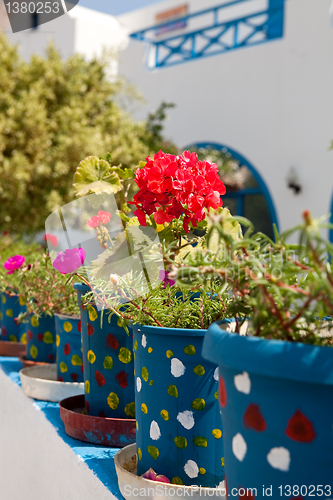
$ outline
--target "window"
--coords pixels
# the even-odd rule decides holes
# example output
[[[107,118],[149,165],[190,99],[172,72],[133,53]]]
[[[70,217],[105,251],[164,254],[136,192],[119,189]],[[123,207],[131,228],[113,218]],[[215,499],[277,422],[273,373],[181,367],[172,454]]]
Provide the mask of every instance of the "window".
[[[243,216],[251,220],[254,225],[255,231],[260,231],[266,234],[273,239],[273,223],[278,227],[277,218],[273,203],[268,190],[262,178],[252,165],[243,157],[238,153],[224,146],[214,143],[199,143],[190,147],[189,149],[198,153],[199,159],[208,159],[218,165],[221,178],[226,186],[228,192],[223,197],[224,206],[228,208],[232,215],[236,215]]]

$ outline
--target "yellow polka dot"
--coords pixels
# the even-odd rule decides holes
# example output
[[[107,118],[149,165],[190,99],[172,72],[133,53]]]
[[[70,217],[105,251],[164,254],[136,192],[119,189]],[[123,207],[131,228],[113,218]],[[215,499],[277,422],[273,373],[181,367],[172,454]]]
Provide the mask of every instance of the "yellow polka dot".
[[[193,345],[189,345],[184,348],[184,353],[188,355],[194,355],[196,352],[196,350],[194,346]]]
[[[178,398],[178,391],[176,386],[174,385],[170,385],[167,390],[168,394],[171,396]]]
[[[178,477],[173,477],[171,481],[172,484],[180,485],[184,485],[183,481]]]
[[[175,357],[174,356],[174,354],[171,350],[167,350],[166,353],[167,358]]]
[[[206,473],[206,470],[203,468],[199,468],[199,473],[202,475]]]
[[[198,399],[193,400],[191,404],[192,409],[197,410],[204,410],[205,408],[205,403],[204,399],[200,398],[196,398]]]
[[[5,304],[6,303],[6,299],[5,295],[2,295],[2,303]]]
[[[0,312],[0,320],[4,319],[3,318],[3,315],[1,311]]]
[[[193,372],[197,375],[199,376],[203,376],[205,374],[205,370],[203,366],[201,364],[197,365],[197,366],[193,368]]]
[[[214,394],[215,399],[218,400],[219,398],[218,392],[217,390]]]
[[[68,333],[72,331],[73,327],[71,323],[67,321],[65,321],[63,327],[64,325],[64,330]]]
[[[54,338],[51,332],[48,331],[44,333],[44,337],[43,339],[44,343],[49,344],[53,344],[54,342]]]
[[[22,306],[26,305],[26,301],[27,302],[25,297],[20,296],[19,299],[19,304]]]
[[[148,413],[148,409],[146,404],[144,403],[141,404],[141,409],[143,413],[147,414]]]
[[[104,368],[108,370],[112,369],[113,365],[113,360],[111,356],[106,356],[103,363]]]
[[[30,349],[30,354],[33,359],[37,359],[36,358],[38,354],[38,350],[36,346],[32,345]]]
[[[159,452],[158,448],[155,447],[150,445],[149,447],[148,445],[148,452],[151,456],[152,458],[157,459],[159,455]]]
[[[151,386],[154,384],[154,380],[151,380],[149,383],[150,387]]]
[[[34,315],[31,319],[31,325],[34,327],[38,327],[39,325],[39,321],[37,317],[35,316]]]
[[[221,466],[224,467],[224,458],[225,457],[221,458]]]
[[[134,349],[136,352],[138,348],[138,344],[137,340],[135,340],[134,345]]]
[[[219,429],[215,429],[212,431],[212,435],[217,439],[220,439],[222,436],[222,431]]]
[[[60,365],[60,369],[61,373],[66,373],[68,370],[67,365],[63,362],[61,362]]]
[[[57,333],[56,338],[56,346],[59,347],[60,345],[60,337]]]
[[[21,337],[20,342],[24,344],[27,344],[27,335],[25,332]]]
[[[14,335],[10,335],[9,338],[10,342],[17,342],[17,337]]]
[[[85,382],[85,390],[86,394],[89,394],[90,392],[90,383],[87,379]]]
[[[206,438],[202,436],[197,436],[193,438],[193,441],[194,445],[204,448],[208,447],[207,446],[207,438]]]
[[[149,347],[148,349],[148,353],[149,353],[153,352],[153,348]]]
[[[118,357],[121,362],[126,364],[130,363],[132,359],[132,355],[130,350],[128,348],[122,347],[119,352],[119,353]]]
[[[119,402],[119,398],[116,393],[112,392],[111,392],[108,397],[107,400],[108,404],[111,409],[115,410],[118,408]]]
[[[141,462],[142,458],[142,452],[140,448],[138,448],[138,458]]]
[[[98,317],[98,316],[97,312],[93,306],[88,306],[88,312],[90,321],[95,321]]]
[[[139,430],[139,425],[137,420],[136,422],[136,427],[137,433]]]
[[[131,402],[133,403],[129,403],[126,405],[124,410],[126,415],[130,418],[133,419],[135,418],[135,402]]]
[[[76,354],[74,354],[71,359],[71,364],[74,366],[82,366],[83,362],[82,364],[82,359]]]
[[[89,350],[87,354],[87,358],[89,362],[89,363],[93,364],[96,360],[96,357],[93,351],[91,350]]]
[[[184,449],[187,447],[187,441],[185,437],[180,436],[176,436],[174,439],[175,444],[177,448]]]
[[[13,310],[11,309],[7,309],[5,312],[6,316],[7,316],[11,318],[13,317]]]
[[[148,382],[149,376],[149,375],[148,371],[146,367],[143,367],[142,370],[142,377],[145,382]]]
[[[166,421],[169,419],[169,414],[167,410],[162,410],[160,413],[162,418]]]

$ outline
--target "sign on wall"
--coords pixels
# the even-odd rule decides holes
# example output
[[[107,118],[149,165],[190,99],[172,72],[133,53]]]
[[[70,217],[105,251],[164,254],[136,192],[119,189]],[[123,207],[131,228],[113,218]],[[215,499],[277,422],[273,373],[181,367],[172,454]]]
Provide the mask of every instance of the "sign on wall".
[[[159,36],[163,34],[185,28],[187,25],[187,20],[181,19],[187,15],[189,10],[187,4],[186,4],[158,13],[155,17],[155,24],[159,25],[167,23],[171,23],[164,26],[162,26],[156,29],[156,36]]]

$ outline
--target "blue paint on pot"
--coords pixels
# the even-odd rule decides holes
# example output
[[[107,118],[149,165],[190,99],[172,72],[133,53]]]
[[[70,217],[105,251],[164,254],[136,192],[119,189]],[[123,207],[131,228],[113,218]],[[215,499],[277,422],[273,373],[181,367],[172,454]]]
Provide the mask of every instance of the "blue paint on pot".
[[[83,309],[80,298],[90,290],[85,284],[75,284],[74,288],[78,291],[79,303],[81,309],[82,349],[84,368],[85,393],[86,407],[88,414],[95,416],[103,416],[111,418],[135,418],[134,368],[133,345],[132,335],[128,335],[125,330],[117,325],[117,317],[113,315],[110,323],[105,311],[103,317],[103,323],[101,328],[101,313],[92,305]]]
[[[81,332],[81,320],[79,316],[55,314],[57,357],[57,380],[65,382],[84,382],[83,371],[82,353]]]
[[[317,489],[320,484],[325,497],[331,497],[333,490],[333,348],[304,345],[300,343],[261,339],[256,337],[243,337],[225,332],[215,323],[209,329],[203,345],[203,356],[210,361],[219,364],[221,413],[223,422],[226,475],[229,493],[235,488],[256,488],[255,498],[263,498],[263,486],[272,488],[272,498],[291,497],[309,498],[322,495]]]
[[[26,329],[26,325],[23,323],[18,325],[15,320],[19,315],[21,313],[26,311],[26,302],[24,298],[16,296],[11,296],[3,292],[0,296],[0,307],[1,331],[0,340],[6,341],[17,342],[21,342],[26,343],[26,337],[25,333]]]
[[[54,316],[42,316],[38,318],[34,315],[29,315],[29,321],[26,326],[27,338],[27,352],[26,356],[28,360],[39,362],[55,363],[56,358],[56,341],[55,320]]]
[[[216,487],[224,478],[224,457],[221,421],[219,411],[217,366],[203,359],[201,355],[202,345],[206,330],[192,330],[133,325],[135,362],[137,436],[138,476],[152,468],[159,474],[163,474],[176,484],[197,485],[208,487]]]

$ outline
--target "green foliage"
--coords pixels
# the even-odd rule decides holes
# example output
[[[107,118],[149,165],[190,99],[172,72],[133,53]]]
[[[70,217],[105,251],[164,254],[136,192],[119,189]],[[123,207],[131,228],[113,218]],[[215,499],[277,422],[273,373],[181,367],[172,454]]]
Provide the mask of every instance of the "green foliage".
[[[48,48],[45,58],[36,55],[27,63],[20,58],[17,48],[11,45],[4,35],[0,35],[0,229],[16,232],[33,233],[44,228],[45,220],[51,212],[73,199],[72,179],[77,166],[83,158],[102,152],[111,151],[115,165],[122,164],[122,170],[132,169],[151,152],[150,145],[160,139],[158,133],[144,122],[136,123],[119,103],[133,98],[133,91],[121,80],[111,82],[106,78],[108,60],[98,60],[86,61],[81,55],[75,55],[64,61],[51,44]],[[118,190],[121,186],[118,179],[121,172],[111,169],[110,174]],[[94,182],[104,181],[97,176]]]
[[[207,235],[207,248],[190,255],[174,266],[173,278],[178,279],[178,283],[190,287],[202,285],[214,279],[218,279],[231,287],[235,297],[229,308],[235,316],[239,315],[251,317],[251,325],[249,334],[270,339],[280,339],[318,345],[333,345],[331,321],[323,321],[328,317],[333,317],[333,271],[330,263],[333,257],[333,245],[320,235],[322,230],[332,226],[325,222],[325,217],[313,220],[308,212],[304,212],[302,224],[280,235],[276,231],[276,243],[262,233],[253,234],[252,224],[245,219],[237,218],[242,225],[248,227],[243,240],[232,239],[225,229],[230,220],[221,216],[214,221]],[[215,253],[210,250],[209,243],[214,233],[219,235],[221,251]],[[298,244],[287,244],[287,238],[295,234],[299,235]]]

